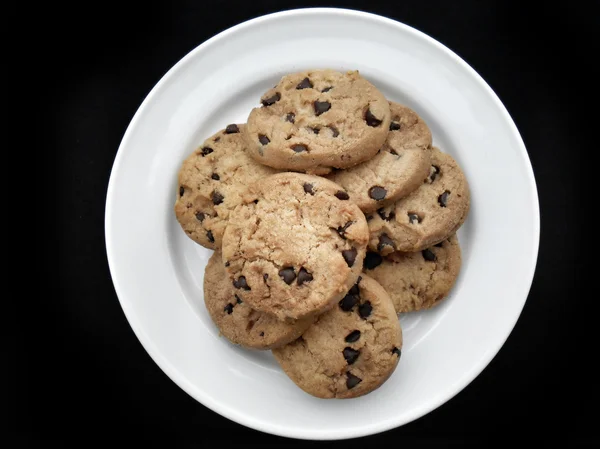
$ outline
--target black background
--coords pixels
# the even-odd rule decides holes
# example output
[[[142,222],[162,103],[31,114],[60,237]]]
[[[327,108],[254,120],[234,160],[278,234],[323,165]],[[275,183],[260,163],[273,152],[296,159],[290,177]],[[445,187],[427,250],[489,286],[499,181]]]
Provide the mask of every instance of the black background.
[[[104,239],[104,209],[107,183],[117,148],[132,116],[155,83],[182,57],[206,39],[235,24],[266,13],[310,5],[306,2],[251,1],[243,4],[199,1],[127,4],[88,3],[77,6],[34,6],[13,16],[22,26],[19,36],[34,36],[35,48],[22,43],[23,55],[31,52],[29,76],[37,77],[36,102],[25,105],[39,119],[35,145],[46,183],[43,193],[33,184],[20,187],[38,194],[46,209],[27,220],[28,230],[42,231],[43,295],[35,302],[40,320],[32,330],[23,328],[15,346],[23,371],[16,384],[23,413],[19,415],[19,441],[31,447],[49,447],[58,442],[64,447],[89,447],[98,443],[119,444],[126,441],[144,447],[221,447],[236,440],[248,447],[296,447],[327,445],[275,437],[242,427],[204,408],[175,385],[148,356],[126,321],[113,288],[107,264]],[[482,440],[564,438],[572,441],[594,439],[594,406],[598,399],[597,371],[588,364],[598,358],[593,314],[586,307],[599,297],[594,289],[580,293],[585,261],[583,224],[586,218],[582,183],[598,175],[587,154],[598,153],[592,137],[599,120],[592,96],[599,76],[594,64],[599,52],[598,15],[582,2],[531,8],[524,2],[396,2],[366,1],[312,3],[323,6],[344,6],[378,13],[411,25],[447,45],[483,76],[507,107],[525,141],[535,173],[540,199],[542,229],[538,265],[526,307],[508,341],[484,372],[452,400],[426,416],[395,430],[375,436],[328,445],[345,448],[389,444],[439,443]],[[21,210],[20,221],[28,214]]]

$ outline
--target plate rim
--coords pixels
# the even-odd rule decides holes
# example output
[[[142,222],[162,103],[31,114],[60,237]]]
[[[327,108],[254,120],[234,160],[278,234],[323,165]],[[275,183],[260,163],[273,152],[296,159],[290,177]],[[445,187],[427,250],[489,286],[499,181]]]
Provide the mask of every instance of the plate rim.
[[[168,377],[185,392],[205,407],[225,418],[259,431],[284,437],[308,440],[340,440],[376,434],[402,426],[424,416],[449,401],[475,380],[497,355],[512,332],[521,315],[531,289],[539,255],[540,229],[539,197],[532,165],[523,140],[514,121],[503,103],[495,92],[477,71],[453,51],[437,40],[412,26],[381,15],[356,9],[319,7],[291,9],[267,14],[237,24],[220,32],[193,48],[172,66],[155,84],[139,106],[129,123],[120,143],[112,166],[106,195],[105,212],[105,247],[110,274],[117,297],[128,322],[142,346],[151,358]],[[111,223],[113,202],[116,201],[115,189],[116,179],[124,152],[144,110],[166,83],[192,59],[205,48],[243,29],[267,22],[290,16],[315,15],[347,16],[377,22],[395,27],[424,41],[446,54],[456,63],[462,66],[488,94],[511,131],[518,147],[531,191],[529,200],[532,206],[533,243],[532,260],[528,272],[523,278],[527,287],[519,311],[511,322],[507,323],[505,335],[498,339],[499,345],[493,348],[457,382],[451,388],[452,392],[446,396],[439,395],[433,400],[412,409],[405,420],[392,418],[367,425],[354,433],[339,434],[335,429],[324,431],[306,430],[302,431],[274,426],[244,414],[237,414],[235,410],[225,407],[207,396],[199,397],[193,387],[154,346],[150,338],[143,330],[129,306],[122,298],[122,291],[116,270],[115,251],[111,249],[112,233]]]

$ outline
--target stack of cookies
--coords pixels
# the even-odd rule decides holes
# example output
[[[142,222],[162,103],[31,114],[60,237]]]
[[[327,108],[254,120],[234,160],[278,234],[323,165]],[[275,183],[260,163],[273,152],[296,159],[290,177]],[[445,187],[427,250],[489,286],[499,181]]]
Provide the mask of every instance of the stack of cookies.
[[[376,87],[355,72],[341,73],[331,70],[314,70],[287,75],[261,98],[261,106],[251,110],[246,124],[232,124],[210,137],[182,163],[174,212],[185,233],[200,245],[215,250],[206,267],[204,278],[204,297],[207,310],[222,335],[235,344],[254,349],[270,349],[287,375],[304,391],[320,398],[347,398],[361,396],[381,386],[395,370],[401,356],[402,334],[397,314],[433,307],[448,295],[458,275],[462,258],[456,232],[465,220],[470,207],[467,179],[454,159],[433,146],[431,132],[423,120],[408,107],[388,101]]]

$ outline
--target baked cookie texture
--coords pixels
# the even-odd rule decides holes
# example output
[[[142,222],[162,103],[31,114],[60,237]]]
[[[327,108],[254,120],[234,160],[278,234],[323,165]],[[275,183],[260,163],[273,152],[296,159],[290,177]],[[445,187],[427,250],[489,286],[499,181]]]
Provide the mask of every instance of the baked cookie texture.
[[[204,277],[204,297],[205,305],[213,321],[223,336],[233,343],[245,347],[255,349],[272,349],[286,344],[298,338],[308,327],[314,321],[311,319],[299,320],[289,323],[284,322],[271,315],[259,312],[253,309],[238,296],[224,268],[220,252],[214,252],[206,265]]]
[[[388,102],[379,90],[355,71],[344,73],[331,70],[311,70],[283,76],[276,86],[265,93],[261,99],[262,106],[252,110],[249,115],[245,132],[250,155],[260,163],[279,169],[308,172],[314,174],[326,174],[334,168],[347,168],[369,159],[376,154],[386,140],[390,124],[390,111]]]
[[[364,272],[379,282],[389,294],[397,313],[402,313],[428,309],[441,303],[448,295],[455,283],[461,268],[461,251],[457,237],[454,235],[432,247],[418,252],[406,253],[395,252],[388,256],[383,257],[377,253],[369,252],[365,258],[364,265]]]
[[[380,151],[371,159],[347,169],[333,172],[328,178],[341,185],[348,193],[351,199],[366,213],[372,212],[392,203],[409,194],[420,186],[429,173],[431,157],[432,135],[426,123],[411,109],[397,103],[390,102],[391,119],[388,136]]]
[[[395,251],[412,252],[424,250],[446,239],[455,233],[464,222],[468,214],[470,205],[470,193],[466,177],[454,159],[449,155],[434,147],[429,174],[421,186],[410,194],[391,205],[380,209],[374,214],[367,216],[370,233],[369,249],[387,255]]]
[[[286,172],[273,175],[250,186],[241,204],[232,213],[223,238],[223,262],[238,296],[256,310],[272,314],[283,320],[293,320],[316,315],[323,312],[338,302],[355,282],[360,273],[368,239],[368,229],[364,215],[341,187],[325,178],[297,173]]]
[[[320,398],[351,398],[361,396],[375,390],[385,382],[396,368],[401,355],[402,341],[402,331],[391,300],[386,292],[375,280],[363,275],[358,282],[334,308],[320,316],[314,324],[297,340],[273,351],[274,356],[291,380],[307,393]]]
[[[232,124],[210,137],[183,162],[178,175],[177,197],[174,208],[176,218],[188,237],[204,247],[211,249],[220,249],[223,234],[232,210],[241,203],[243,193],[249,184],[277,172],[276,170],[258,163],[247,155],[245,139],[241,136],[246,125]]]

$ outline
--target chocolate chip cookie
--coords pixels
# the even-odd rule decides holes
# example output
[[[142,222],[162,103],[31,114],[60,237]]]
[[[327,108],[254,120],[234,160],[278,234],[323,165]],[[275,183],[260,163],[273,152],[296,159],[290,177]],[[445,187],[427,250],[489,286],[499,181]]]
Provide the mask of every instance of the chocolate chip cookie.
[[[326,174],[333,168],[347,168],[369,159],[378,151],[385,141],[390,125],[390,112],[387,100],[372,84],[360,76],[357,71],[342,73],[331,70],[312,70],[284,76],[274,88],[266,92],[261,99],[262,106],[252,110],[248,118],[246,132],[250,155],[261,163],[275,168],[319,174]]]
[[[222,257],[220,252],[214,252],[205,268],[204,281],[204,299],[206,307],[213,321],[219,329],[221,334],[233,343],[249,348],[258,349],[272,349],[286,344],[298,338],[308,327],[314,319],[299,320],[291,323],[286,323],[268,314],[258,312],[247,305],[236,293],[222,263]]]
[[[385,382],[394,371],[401,356],[402,334],[395,310],[388,294],[375,280],[363,275],[359,281],[337,305],[329,311],[318,317],[317,321],[304,332],[303,336],[291,343],[273,351],[274,356],[291,380],[307,393],[320,398],[349,398],[361,396],[375,390]]]
[[[371,212],[390,204],[407,195],[419,187],[427,175],[430,167],[432,137],[429,128],[421,118],[410,108],[390,101],[391,120],[388,137],[379,152],[371,159],[347,169],[334,172],[329,178],[343,187],[348,193],[351,199],[366,213]]]
[[[454,235],[432,247],[418,252],[408,253],[395,252],[385,257],[373,252],[368,253],[364,262],[364,272],[371,276],[380,283],[389,294],[391,298],[397,313],[416,311],[430,308],[440,303],[448,294],[454,285],[459,273],[461,265],[461,251],[457,237]]]
[[[421,251],[434,245],[454,234],[466,219],[470,204],[470,196],[468,184],[464,174],[453,158],[434,147],[429,174],[421,186],[407,196],[367,217],[370,233],[369,248],[383,255],[389,254],[395,251],[410,252]]]
[[[186,234],[193,240],[203,246],[212,249],[218,249],[231,211],[241,202],[242,195],[248,184],[276,172],[276,170],[259,164],[247,155],[245,141],[242,135],[245,125],[230,124],[225,129],[218,132],[208,139],[184,161],[179,171],[175,215]]]
[[[356,280],[361,271],[368,238],[368,228],[364,215],[337,184],[317,176],[288,172],[273,175],[251,185],[244,196],[243,203],[232,212],[223,239],[223,261],[237,295],[254,309],[274,315],[283,320],[313,316],[324,311],[340,300]]]

